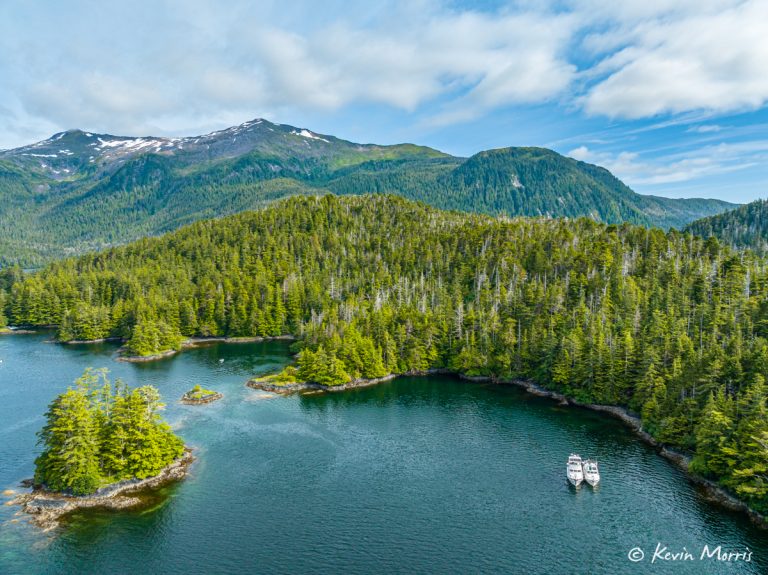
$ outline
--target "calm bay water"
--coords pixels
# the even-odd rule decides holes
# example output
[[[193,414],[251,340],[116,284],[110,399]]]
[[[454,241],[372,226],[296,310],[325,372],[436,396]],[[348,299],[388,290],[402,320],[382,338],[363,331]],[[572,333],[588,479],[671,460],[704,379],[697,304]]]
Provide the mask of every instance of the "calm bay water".
[[[281,397],[245,388],[247,377],[277,369],[291,360],[284,342],[210,346],[186,351],[174,358],[149,364],[127,364],[114,361],[114,345],[62,346],[45,342],[45,335],[0,337],[0,489],[18,489],[18,481],[32,475],[36,432],[41,427],[46,405],[88,366],[106,367],[132,385],[154,384],[168,403],[166,416],[199,457],[188,480],[165,489],[154,508],[124,513],[92,512],[75,515],[57,532],[44,534],[15,515],[17,507],[0,506],[0,574],[74,573],[507,573],[768,573],[768,534],[751,526],[746,519],[708,505],[678,471],[637,440],[617,422],[589,412],[561,407],[516,389],[465,383],[448,377],[404,378],[370,388],[339,393]],[[565,461],[571,450],[600,459],[603,482],[599,488],[570,489],[565,479]],[[177,399],[196,383],[224,392],[224,400],[205,406],[183,406]],[[703,546],[752,551],[752,562],[726,563],[699,559]],[[658,541],[675,553],[687,549],[696,560],[649,563]],[[645,550],[645,559],[635,564],[626,557],[635,546]]]

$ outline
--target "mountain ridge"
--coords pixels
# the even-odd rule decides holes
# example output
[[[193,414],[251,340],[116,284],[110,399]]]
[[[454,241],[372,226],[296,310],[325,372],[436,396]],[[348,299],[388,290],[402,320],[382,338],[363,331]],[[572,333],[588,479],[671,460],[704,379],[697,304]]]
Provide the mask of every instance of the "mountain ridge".
[[[724,211],[735,206],[718,200],[691,199],[675,200],[637,194],[603,168],[568,158],[546,148],[502,148],[480,152],[469,158],[456,157],[428,147],[411,144],[381,145],[356,143],[306,129],[257,119],[204,135],[176,138],[115,136],[71,129],[30,145],[0,152],[0,266],[15,263],[33,267],[54,258],[72,255],[170,231],[190,222],[258,208],[278,198],[299,194],[334,194],[393,193],[441,208],[508,216],[587,217],[612,224],[627,221],[647,226],[680,227],[696,219]]]
[[[768,253],[768,199],[760,199],[722,213],[697,220],[687,225],[683,230],[705,237],[714,237],[723,243],[737,249],[749,248],[762,254]]]

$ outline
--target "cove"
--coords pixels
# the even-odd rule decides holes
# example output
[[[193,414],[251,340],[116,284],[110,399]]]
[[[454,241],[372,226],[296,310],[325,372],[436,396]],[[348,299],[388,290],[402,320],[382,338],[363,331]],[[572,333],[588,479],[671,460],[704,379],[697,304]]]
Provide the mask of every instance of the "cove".
[[[130,364],[115,361],[117,344],[69,345],[46,344],[47,335],[0,336],[0,489],[17,489],[18,481],[32,475],[35,441],[47,404],[88,366],[106,367],[132,385],[157,385],[167,403],[166,417],[196,452],[197,460],[187,481],[165,488],[147,508],[125,513],[90,511],[74,515],[59,532],[44,534],[15,517],[16,507],[0,506],[0,573],[362,573],[644,573],[762,573],[768,571],[768,537],[742,516],[708,504],[681,473],[614,419],[532,396],[516,388],[465,382],[446,376],[400,378],[371,387],[330,394],[276,396],[245,387],[251,376],[277,370],[291,360],[287,342],[211,344],[154,363]],[[599,458],[604,483],[597,489],[571,489],[565,481],[564,462],[571,450]],[[697,559],[703,546],[752,551],[751,562],[728,563]],[[178,399],[196,384],[222,392],[223,400],[203,406],[185,406]],[[696,560],[649,563],[659,542],[673,555],[687,549]],[[627,554],[636,547],[645,551],[643,562],[631,563]]]

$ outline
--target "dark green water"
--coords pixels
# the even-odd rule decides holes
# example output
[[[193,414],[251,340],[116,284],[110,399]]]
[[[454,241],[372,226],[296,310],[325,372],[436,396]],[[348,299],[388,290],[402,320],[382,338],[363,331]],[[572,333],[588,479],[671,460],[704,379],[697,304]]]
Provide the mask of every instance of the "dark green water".
[[[95,512],[75,516],[59,532],[43,534],[14,515],[17,507],[0,506],[0,574],[50,573],[169,574],[218,573],[611,573],[768,573],[768,533],[755,529],[741,516],[722,511],[703,501],[682,474],[633,437],[619,423],[594,413],[561,407],[515,389],[464,383],[448,377],[405,378],[371,388],[340,393],[279,397],[246,388],[243,383],[251,375],[276,369],[290,360],[285,343],[218,345],[187,351],[172,359],[144,365],[115,362],[113,345],[65,346],[44,343],[45,336],[0,336],[0,489],[17,489],[19,480],[32,475],[35,440],[47,404],[88,366],[106,366],[131,384],[156,384],[168,403],[167,417],[199,457],[188,480],[165,490],[153,509],[118,514]],[[565,480],[565,461],[571,450],[599,458],[604,483],[597,489],[570,489]],[[177,399],[196,382],[224,393],[223,401],[205,406],[182,406]],[[703,546],[752,551],[752,562],[724,563],[699,559]],[[696,560],[649,563],[658,541],[673,551],[689,550]],[[636,546],[647,553],[640,563],[631,563],[626,554]]]

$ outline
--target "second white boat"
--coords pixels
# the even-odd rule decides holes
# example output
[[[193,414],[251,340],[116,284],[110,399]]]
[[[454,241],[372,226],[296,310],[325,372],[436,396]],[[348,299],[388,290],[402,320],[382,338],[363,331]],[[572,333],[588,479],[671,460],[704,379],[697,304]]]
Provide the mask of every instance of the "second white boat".
[[[598,466],[596,461],[589,459],[583,461],[582,465],[583,471],[583,475],[585,480],[589,485],[593,487],[597,485],[600,480],[600,476]]]

